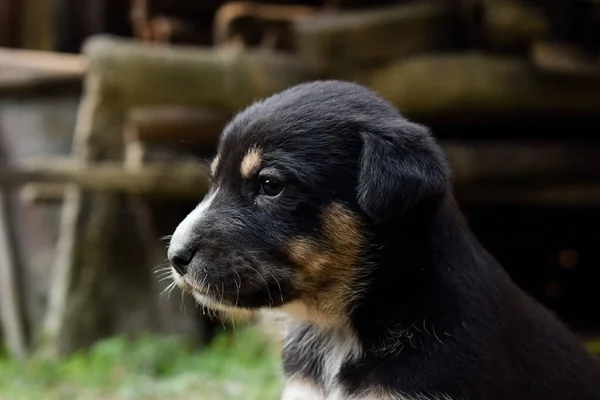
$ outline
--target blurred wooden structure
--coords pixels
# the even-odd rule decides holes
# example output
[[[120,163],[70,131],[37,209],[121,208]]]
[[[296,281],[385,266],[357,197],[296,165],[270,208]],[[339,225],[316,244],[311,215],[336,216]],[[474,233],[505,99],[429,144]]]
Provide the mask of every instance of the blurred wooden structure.
[[[414,1],[379,1],[376,7],[365,2],[235,2],[211,1],[192,4],[184,1],[135,0],[129,11],[135,40],[100,35],[87,41],[82,57],[60,59],[58,69],[69,69],[86,82],[75,125],[71,157],[33,159],[0,167],[0,183],[5,187],[24,186],[30,200],[62,203],[60,234],[50,284],[48,305],[40,335],[46,348],[55,353],[65,353],[87,345],[104,335],[123,328],[117,321],[134,320],[141,326],[175,326],[173,304],[155,301],[161,288],[141,265],[148,261],[131,258],[117,261],[114,239],[125,231],[124,223],[135,226],[143,243],[125,243],[144,257],[160,257],[161,250],[152,242],[159,232],[152,210],[166,198],[199,201],[207,188],[207,177],[196,157],[213,155],[219,132],[233,114],[254,101],[298,83],[321,78],[351,79],[375,89],[411,118],[436,127],[456,127],[477,130],[470,139],[439,134],[454,170],[457,196],[463,204],[574,207],[600,206],[600,188],[595,184],[600,176],[600,145],[592,132],[600,126],[600,66],[593,41],[583,40],[598,33],[591,28],[576,35],[567,35],[547,7],[515,0]],[[564,142],[548,143],[549,131],[536,138],[518,127],[544,120]],[[600,9],[597,3],[581,0],[586,13],[581,26],[592,26]],[[134,224],[124,221],[119,211],[125,203],[135,210]],[[572,130],[576,120],[594,127],[590,130]],[[36,60],[37,54],[20,53],[21,61]],[[0,56],[0,70],[14,58]],[[47,56],[49,71],[58,71]],[[190,158],[180,161],[183,152]]]
[[[117,0],[3,0],[0,4],[0,47],[18,48],[41,51],[53,51],[75,53],[79,52],[82,42],[91,35],[107,32],[111,32],[122,35],[128,35],[131,31],[128,20],[129,2]]]

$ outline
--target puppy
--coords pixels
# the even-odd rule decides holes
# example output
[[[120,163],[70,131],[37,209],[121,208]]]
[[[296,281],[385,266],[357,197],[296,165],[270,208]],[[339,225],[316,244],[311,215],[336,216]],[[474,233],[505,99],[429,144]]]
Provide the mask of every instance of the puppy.
[[[298,85],[253,105],[236,116],[223,131],[212,167],[213,185],[205,199],[176,227],[168,252],[175,281],[205,306],[221,309],[276,310],[286,315],[283,361],[286,379],[283,398],[287,400],[389,399],[418,400],[600,400],[600,368],[597,361],[556,317],[514,285],[500,265],[482,248],[465,223],[453,198],[449,169],[443,153],[426,128],[406,120],[392,106],[363,86],[337,81],[321,81]]]

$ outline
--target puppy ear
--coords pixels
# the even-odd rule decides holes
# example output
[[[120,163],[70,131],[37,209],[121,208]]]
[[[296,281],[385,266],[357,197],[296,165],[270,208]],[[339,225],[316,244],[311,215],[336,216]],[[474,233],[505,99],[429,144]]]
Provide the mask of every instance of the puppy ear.
[[[449,178],[449,170],[443,152],[425,127],[405,120],[400,120],[392,127],[382,132],[361,132],[363,147],[360,155],[357,194],[359,205],[366,214],[378,223],[401,215],[418,204],[422,200],[444,192]]]

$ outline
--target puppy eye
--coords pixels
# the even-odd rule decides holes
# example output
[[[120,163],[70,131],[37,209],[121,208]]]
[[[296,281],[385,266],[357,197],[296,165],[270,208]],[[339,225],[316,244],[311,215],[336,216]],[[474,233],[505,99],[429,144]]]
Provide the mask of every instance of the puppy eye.
[[[284,188],[285,184],[282,182],[274,178],[265,178],[260,179],[259,190],[259,194],[262,195],[274,197],[281,193]]]

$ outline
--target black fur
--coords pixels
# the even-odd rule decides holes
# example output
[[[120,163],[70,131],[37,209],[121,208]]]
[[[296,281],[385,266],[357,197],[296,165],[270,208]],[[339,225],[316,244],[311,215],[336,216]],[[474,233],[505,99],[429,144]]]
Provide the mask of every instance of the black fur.
[[[347,307],[349,324],[363,350],[359,359],[344,362],[337,380],[350,393],[361,393],[376,387],[390,393],[401,393],[408,397],[446,395],[453,399],[502,400],[600,400],[600,366],[576,338],[555,316],[515,286],[495,259],[486,252],[471,233],[453,199],[449,170],[443,153],[426,128],[406,120],[392,106],[364,87],[335,80],[299,85],[256,104],[239,114],[225,130],[219,146],[220,161],[214,180],[219,189],[209,210],[177,243],[196,252],[188,271],[190,280],[211,282],[226,305],[253,308],[276,307],[304,296],[294,280],[297,268],[288,258],[283,245],[292,238],[319,238],[323,233],[319,218],[330,203],[342,203],[361,220],[368,243],[362,259],[369,262],[358,266],[368,287]],[[319,346],[326,341],[327,329],[308,323],[300,324],[288,337],[283,363],[287,374],[299,374],[320,384],[327,355]],[[252,146],[261,150],[261,170],[269,170],[286,184],[284,191],[275,198],[262,196],[258,188],[260,176],[243,179],[237,170],[244,155]],[[241,276],[238,284],[234,272]]]

